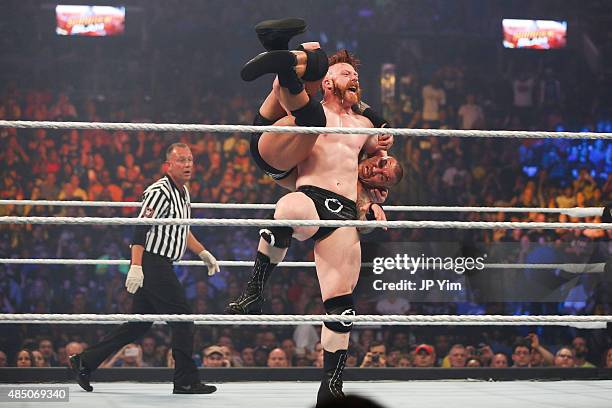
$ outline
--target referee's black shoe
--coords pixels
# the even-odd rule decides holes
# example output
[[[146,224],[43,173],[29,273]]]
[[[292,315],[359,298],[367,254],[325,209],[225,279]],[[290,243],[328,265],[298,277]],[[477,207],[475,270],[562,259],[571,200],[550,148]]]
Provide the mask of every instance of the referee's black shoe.
[[[81,388],[88,392],[94,391],[93,388],[90,384],[90,377],[91,371],[83,365],[82,359],[78,353],[69,357],[69,365],[71,370],[75,375],[77,381]]]
[[[213,393],[218,389],[214,386],[205,384],[200,382],[195,383],[190,385],[174,385],[173,394],[209,394]]]

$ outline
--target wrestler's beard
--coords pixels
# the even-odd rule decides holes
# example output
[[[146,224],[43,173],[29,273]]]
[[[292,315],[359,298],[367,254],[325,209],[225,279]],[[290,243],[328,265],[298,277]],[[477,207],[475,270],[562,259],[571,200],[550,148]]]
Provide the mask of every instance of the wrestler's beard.
[[[333,94],[340,98],[341,104],[344,105],[345,97],[347,92],[351,92],[347,89],[353,85],[354,84],[347,84],[347,86],[343,88],[339,87],[334,81],[334,87]],[[350,104],[353,105],[360,102],[361,98],[361,92],[360,87],[357,86],[357,89],[355,93],[356,97],[357,100]]]

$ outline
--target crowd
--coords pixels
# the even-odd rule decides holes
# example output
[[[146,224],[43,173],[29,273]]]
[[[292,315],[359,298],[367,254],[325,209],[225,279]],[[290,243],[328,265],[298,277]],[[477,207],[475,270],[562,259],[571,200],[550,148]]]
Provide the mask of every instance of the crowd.
[[[144,188],[164,173],[163,154],[168,144],[179,141],[191,146],[195,164],[194,178],[189,186],[192,202],[273,203],[285,193],[257,169],[250,157],[247,135],[239,134],[29,130],[0,128],[0,199],[139,201]],[[606,141],[527,139],[396,138],[392,152],[404,165],[404,180],[390,193],[389,204],[536,207],[601,207],[612,200],[612,144]],[[580,67],[568,62],[562,72],[529,60],[514,64],[522,68],[484,72],[476,61],[440,61],[426,53],[419,64],[397,65],[397,93],[381,106],[384,113],[395,127],[476,129],[610,131],[611,111],[600,79],[588,82]],[[258,102],[246,92],[231,92],[231,86],[247,88],[237,80],[227,81],[226,62],[213,53],[210,75],[203,76],[198,63],[176,67],[181,58],[154,65],[157,89],[118,101],[9,81],[0,91],[0,119],[111,121],[251,124]],[[434,367],[525,366],[612,366],[610,342],[601,331],[578,332],[573,329],[539,328],[532,334],[521,328],[465,330],[442,328],[354,329],[348,366]],[[129,313],[131,300],[123,285],[128,266],[44,265],[4,265],[0,265],[0,313]],[[600,263],[611,255],[610,230],[399,230],[364,235],[363,242],[456,242],[472,245],[508,244],[511,250],[497,251],[498,261]],[[286,327],[197,327],[195,360],[202,366],[320,366],[322,354],[317,326]],[[450,314],[461,312],[485,314],[611,314],[612,288],[609,281],[581,276],[570,295],[552,302],[491,302],[477,301],[437,303],[408,301],[400,296],[380,295],[358,287],[357,313]],[[131,230],[122,227],[13,225],[0,228],[0,258],[128,259]],[[10,325],[0,332],[0,365],[66,365],[66,357],[98,341],[106,327],[95,326],[84,333],[78,326]],[[196,314],[222,313],[226,304],[241,292],[248,270],[229,267],[210,279],[203,266],[175,268]],[[271,278],[265,312],[275,314],[324,314],[315,274],[309,269],[279,268]],[[253,260],[258,235],[251,228],[194,228],[194,232],[219,260]],[[104,364],[108,366],[172,366],[167,328],[159,327],[137,344],[128,345]],[[2,205],[0,215],[133,217],[134,209]],[[600,222],[600,216],[581,219],[554,214],[468,213],[457,218],[469,221],[519,221]],[[396,10],[390,2],[384,13],[368,9],[369,2],[359,2],[362,22],[394,33],[403,20],[383,25]],[[316,34],[331,47],[357,26],[341,6],[328,32]],[[193,217],[265,218],[269,211],[194,210]],[[427,19],[411,17],[412,30],[441,19],[448,21],[442,2],[429,2]],[[311,244],[294,242],[287,260],[312,261]],[[152,34],[150,40],[167,51],[169,38],[187,38],[193,25],[182,22],[184,32],[162,38],[161,32]],[[437,213],[393,213],[390,219],[441,219]],[[179,45],[172,50],[202,63],[208,51],[199,49],[192,55]],[[438,33],[466,29],[458,17],[453,24],[439,25]],[[159,13],[158,21],[174,21],[171,14]],[[161,98],[166,90],[182,97]],[[556,271],[560,280],[570,278]]]
[[[505,368],[509,367],[526,368],[548,367],[565,368],[612,368],[612,347],[605,348],[602,353],[593,353],[588,340],[583,336],[575,336],[570,342],[551,351],[540,343],[538,335],[530,332],[526,337],[518,337],[510,344],[500,343],[496,340],[474,344],[453,343],[454,337],[447,335],[435,335],[430,343],[412,344],[408,335],[403,331],[385,332],[385,339],[379,339],[375,330],[367,329],[357,331],[352,337],[347,366],[378,368],[390,367],[443,368]],[[280,340],[272,330],[266,330],[256,333],[254,340],[248,344],[236,344],[229,335],[221,331],[215,343],[197,350],[193,357],[197,366],[212,368],[235,367],[267,367],[274,368],[297,367],[322,367],[323,351],[320,341],[304,347],[296,346],[308,338],[303,336],[304,332],[296,329],[292,336]],[[71,341],[64,346],[54,347],[54,343],[48,336],[36,339],[26,339],[21,348],[15,353],[14,364],[8,361],[6,353],[0,351],[0,368],[12,365],[18,367],[59,367],[68,365],[68,356],[80,352],[88,346],[86,342]],[[101,364],[100,368],[135,367],[175,367],[171,352],[164,340],[165,336],[158,330],[138,342],[128,344]],[[306,329],[316,332],[315,328],[310,326]]]

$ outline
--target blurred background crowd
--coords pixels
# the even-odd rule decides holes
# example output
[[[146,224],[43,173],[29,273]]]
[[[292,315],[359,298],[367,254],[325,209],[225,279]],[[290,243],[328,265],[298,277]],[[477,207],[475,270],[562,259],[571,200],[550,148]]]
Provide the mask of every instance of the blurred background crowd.
[[[612,51],[611,10],[607,2],[509,1],[502,4],[481,0],[400,2],[388,0],[286,2],[237,0],[230,8],[222,0],[146,2],[126,1],[128,16],[124,38],[58,38],[53,35],[53,10],[34,1],[9,2],[1,7],[10,17],[1,22],[0,119],[27,120],[250,124],[269,84],[266,80],[246,85],[237,76],[243,62],[261,51],[251,27],[261,19],[289,15],[304,17],[310,29],[299,39],[319,41],[327,52],[346,47],[362,59],[361,79],[364,99],[385,115],[395,127],[612,132],[611,71],[605,67]],[[145,187],[163,175],[163,155],[168,144],[179,141],[189,144],[194,154],[195,176],[189,186],[192,202],[273,203],[286,192],[255,168],[248,151],[248,135],[240,134],[28,130],[0,128],[0,193],[2,199],[139,201]],[[404,164],[404,180],[390,194],[387,204],[538,207],[601,207],[612,200],[612,144],[607,140],[412,138],[397,138],[391,152]],[[401,327],[354,329],[349,366],[453,367],[508,366],[612,366],[611,341],[603,331],[562,328],[478,327]],[[131,300],[123,285],[128,266],[10,265],[0,265],[0,311],[4,313],[129,313]],[[609,230],[427,230],[378,231],[362,238],[366,245],[387,242],[458,242],[468,246],[514,244],[505,261],[603,263],[612,253]],[[317,326],[284,327],[278,326],[198,327],[194,359],[203,366],[321,366],[322,356]],[[572,293],[553,302],[484,302],[471,298],[455,302],[415,302],[398,295],[358,288],[357,309],[359,314],[611,314],[612,288],[609,277],[574,277]],[[3,225],[0,230],[0,258],[128,259],[131,230],[125,227],[79,226]],[[65,365],[67,356],[100,339],[109,326],[25,325],[3,325],[0,335],[0,365]],[[541,17],[567,20],[574,29],[564,51],[501,50],[500,18],[514,16],[519,8],[526,18]],[[279,268],[270,279],[265,312],[275,314],[324,314],[315,273],[312,269]],[[249,270],[229,267],[210,279],[202,266],[175,268],[196,314],[221,313],[228,301],[240,294]],[[258,236],[251,228],[194,228],[194,233],[219,260],[253,260]],[[160,325],[147,336],[104,363],[108,366],[171,366],[168,329]],[[132,217],[135,209],[91,208],[3,205],[1,215]],[[599,216],[582,219],[553,214],[470,213],[456,218],[469,221],[521,221],[600,222]],[[267,211],[195,210],[193,217],[264,218]],[[312,261],[312,244],[294,242],[287,260]],[[449,218],[435,213],[392,213],[388,218],[412,220]],[[548,271],[564,281],[560,271]]]

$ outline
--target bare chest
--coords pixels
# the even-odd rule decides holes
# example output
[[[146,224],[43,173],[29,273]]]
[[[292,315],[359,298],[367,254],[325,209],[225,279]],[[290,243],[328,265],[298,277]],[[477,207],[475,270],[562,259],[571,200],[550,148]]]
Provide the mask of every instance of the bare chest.
[[[339,147],[341,146],[346,149],[354,150],[358,153],[362,148],[368,137],[367,135],[359,134],[323,134],[319,136],[317,144],[326,145],[335,145]],[[339,115],[332,112],[326,111],[327,123],[327,127],[358,128],[366,127],[367,126],[360,117],[351,115]]]

